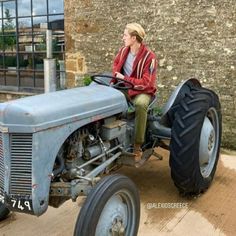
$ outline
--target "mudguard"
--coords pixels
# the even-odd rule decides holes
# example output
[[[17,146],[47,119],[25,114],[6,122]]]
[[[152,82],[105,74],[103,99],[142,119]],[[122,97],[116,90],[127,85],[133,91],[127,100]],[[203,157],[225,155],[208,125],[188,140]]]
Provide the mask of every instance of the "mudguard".
[[[201,87],[201,83],[196,79],[195,78],[191,78],[189,79],[184,81],[178,85],[171,95],[167,102],[164,106],[162,110],[162,114],[160,122],[162,124],[165,126],[170,127],[170,123],[168,119],[168,113],[172,107],[176,104],[178,104],[181,99],[185,96],[186,92],[188,92],[189,88],[189,86]]]

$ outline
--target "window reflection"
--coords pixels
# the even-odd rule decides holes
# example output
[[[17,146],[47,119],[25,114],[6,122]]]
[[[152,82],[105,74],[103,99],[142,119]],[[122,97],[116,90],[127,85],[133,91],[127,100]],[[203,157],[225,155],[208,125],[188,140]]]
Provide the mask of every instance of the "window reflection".
[[[31,1],[29,0],[17,0],[18,2],[18,16],[30,16],[31,14]]]
[[[32,15],[34,16],[39,15],[43,15],[47,14],[47,4],[46,0],[33,0],[33,10]]]
[[[15,7],[15,2],[3,2],[3,7],[4,17],[8,17],[6,15],[6,9],[10,10],[9,11],[9,17],[14,17],[16,16]]]
[[[49,12],[50,14],[54,14],[63,13],[64,11],[64,4],[63,0],[50,0],[49,3]]]
[[[34,72],[30,70],[23,70],[21,71],[20,72],[20,85],[23,87],[34,87]]]
[[[16,30],[15,31],[16,27],[15,18],[14,19],[10,18],[8,19],[4,19],[3,22],[3,26],[4,32],[15,32]]]
[[[64,60],[64,9],[63,0],[18,0],[4,1],[0,0],[0,86],[5,85],[21,87],[43,87],[44,81],[43,60],[46,56],[46,29],[52,29],[53,37],[53,56],[56,60],[57,68],[59,74],[59,60]],[[16,12],[16,6],[19,7]]]
[[[47,22],[47,18],[46,16],[44,17],[34,17],[33,20],[33,30],[37,32],[45,32],[47,30],[48,26]]]
[[[26,17],[24,18],[20,18],[18,19],[18,23],[19,33],[31,31],[32,22],[31,21],[31,17]]]
[[[49,19],[49,28],[53,30],[64,30],[64,17],[59,15],[55,15],[57,16],[50,16]]]
[[[46,34],[38,34],[34,36],[34,46],[35,52],[46,52]]]

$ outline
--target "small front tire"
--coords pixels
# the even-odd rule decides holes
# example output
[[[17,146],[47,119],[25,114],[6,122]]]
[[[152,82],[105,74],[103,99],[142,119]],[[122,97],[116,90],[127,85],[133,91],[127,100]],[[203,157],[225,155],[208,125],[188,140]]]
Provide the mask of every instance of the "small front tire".
[[[87,198],[81,210],[77,219],[75,228],[74,233],[75,236],[96,236],[119,235],[123,235],[136,236],[138,231],[140,215],[140,203],[139,194],[137,189],[135,185],[128,177],[121,175],[110,175],[105,177],[92,189]]]
[[[9,210],[4,204],[0,202],[0,221],[4,220],[4,218],[5,220],[8,215],[9,215],[10,211]]]

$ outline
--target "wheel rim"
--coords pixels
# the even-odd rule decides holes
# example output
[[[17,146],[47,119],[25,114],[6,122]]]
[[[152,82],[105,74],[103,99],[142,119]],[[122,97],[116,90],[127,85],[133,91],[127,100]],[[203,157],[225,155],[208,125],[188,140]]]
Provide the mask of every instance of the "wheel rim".
[[[122,190],[113,195],[107,202],[104,207],[103,211],[101,213],[96,229],[96,236],[107,235],[132,235],[132,231],[134,230],[135,213],[136,215],[134,204],[130,195],[126,190]]]
[[[200,170],[203,177],[205,178],[209,177],[215,165],[217,155],[218,151],[219,141],[219,120],[217,112],[215,108],[210,108],[207,113],[204,120],[201,132],[199,150],[199,156]]]

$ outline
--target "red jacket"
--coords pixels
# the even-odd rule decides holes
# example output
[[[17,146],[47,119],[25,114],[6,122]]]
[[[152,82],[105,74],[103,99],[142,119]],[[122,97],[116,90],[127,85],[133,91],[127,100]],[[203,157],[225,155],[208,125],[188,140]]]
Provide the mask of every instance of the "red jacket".
[[[140,91],[131,90],[131,88],[128,92],[129,96],[132,97],[138,94],[144,93],[149,94],[153,96],[155,94],[156,90],[156,81],[157,65],[157,61],[154,53],[147,48],[144,44],[141,44],[141,46],[137,54],[133,64],[133,68],[130,77],[126,76],[125,75],[125,80],[129,81],[135,85],[142,85],[144,88],[144,90]],[[123,74],[123,66],[129,53],[130,49],[129,47],[122,47],[119,51],[115,58],[113,65],[113,76],[115,76],[115,72],[119,72]]]

